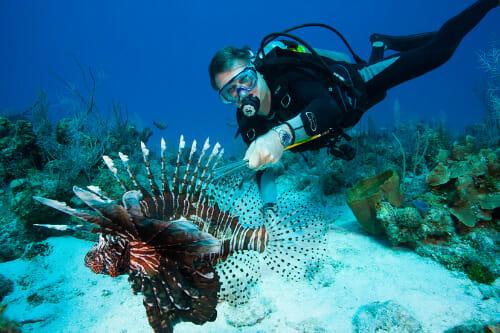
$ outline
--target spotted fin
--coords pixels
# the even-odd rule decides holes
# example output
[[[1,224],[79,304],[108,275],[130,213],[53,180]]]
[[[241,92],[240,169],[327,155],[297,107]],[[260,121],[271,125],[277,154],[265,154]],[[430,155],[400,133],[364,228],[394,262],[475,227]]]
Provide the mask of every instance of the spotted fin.
[[[252,251],[247,251],[243,252],[239,252],[234,254],[224,261],[217,264],[216,269],[220,278],[221,286],[219,294],[219,300],[227,302],[234,306],[239,306],[247,303],[252,294],[252,289],[258,282],[260,278],[260,272],[261,256],[259,253]]]
[[[267,266],[272,270],[288,280],[299,281],[304,279],[307,269],[313,267],[320,266],[322,261],[326,260],[326,241],[325,236],[328,226],[327,222],[318,209],[299,195],[290,191],[281,196],[278,200],[278,213],[276,214],[271,212],[267,214],[265,224],[267,229],[269,241],[263,259]]]

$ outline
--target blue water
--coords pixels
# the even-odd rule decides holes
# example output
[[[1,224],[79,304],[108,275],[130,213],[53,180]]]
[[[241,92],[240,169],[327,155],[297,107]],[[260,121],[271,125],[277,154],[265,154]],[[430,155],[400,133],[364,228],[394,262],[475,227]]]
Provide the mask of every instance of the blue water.
[[[117,102],[128,109],[131,120],[143,126],[150,126],[153,120],[165,122],[170,128],[163,134],[173,139],[181,132],[191,137],[215,137],[231,147],[234,130],[226,124],[234,121],[233,108],[220,104],[218,96],[210,89],[207,66],[216,49],[229,44],[256,48],[265,34],[305,22],[321,22],[333,25],[343,33],[361,56],[367,59],[370,48],[368,37],[372,33],[408,34],[434,30],[473,1],[440,0],[402,1],[389,0],[375,1],[238,1],[150,1],[146,2],[124,1],[15,1],[1,0],[0,6],[0,110],[20,111],[28,107],[42,89],[46,91],[52,104],[51,112],[56,117],[66,112],[59,101],[69,93],[58,77],[62,77],[85,91],[78,63],[85,67],[91,66],[98,82],[97,95],[101,111],[109,110],[112,103]],[[488,47],[498,36],[500,14],[494,10],[465,39],[452,59],[441,68],[392,90],[387,98],[368,113],[381,125],[392,124],[392,107],[396,98],[400,100],[402,120],[435,119],[445,120],[451,129],[459,129],[482,118],[483,112],[479,91],[484,84],[484,74],[478,69],[477,52]],[[345,50],[338,38],[326,31],[310,30],[301,35],[315,47]]]

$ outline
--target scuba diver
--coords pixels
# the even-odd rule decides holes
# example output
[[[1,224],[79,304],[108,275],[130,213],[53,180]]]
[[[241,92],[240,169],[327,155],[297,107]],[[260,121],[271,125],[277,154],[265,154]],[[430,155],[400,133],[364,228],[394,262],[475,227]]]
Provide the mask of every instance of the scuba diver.
[[[264,37],[258,52],[254,53],[248,48],[225,47],[216,52],[209,66],[209,73],[212,87],[216,90],[224,103],[237,105],[238,132],[248,146],[244,159],[246,166],[257,171],[257,179],[265,210],[274,209],[276,200],[276,187],[272,170],[269,166],[278,162],[285,150],[298,151],[313,150],[325,147],[335,156],[348,160],[354,158],[354,149],[342,142],[351,139],[343,130],[354,126],[368,109],[384,99],[389,89],[431,71],[449,60],[466,34],[472,30],[490,10],[500,5],[500,0],[479,0],[445,23],[438,31],[407,36],[371,35],[372,53],[367,63],[357,56],[342,35],[332,28],[322,24],[306,24]],[[347,57],[335,52],[312,48],[305,42],[288,32],[308,26],[319,26],[332,30],[340,36],[353,56],[354,63]],[[384,50],[392,50],[395,54],[384,56]],[[285,37],[293,40],[284,40],[279,37]]]

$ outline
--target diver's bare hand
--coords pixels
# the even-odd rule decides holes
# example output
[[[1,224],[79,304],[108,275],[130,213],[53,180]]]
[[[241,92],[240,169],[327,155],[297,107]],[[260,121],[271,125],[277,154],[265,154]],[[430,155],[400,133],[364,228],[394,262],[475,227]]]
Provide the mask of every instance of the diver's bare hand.
[[[281,143],[279,135],[276,131],[271,130],[263,135],[259,137],[254,141],[250,145],[246,152],[244,159],[248,161],[248,167],[255,170],[262,169],[268,165],[277,163],[280,159],[284,151],[284,147]]]

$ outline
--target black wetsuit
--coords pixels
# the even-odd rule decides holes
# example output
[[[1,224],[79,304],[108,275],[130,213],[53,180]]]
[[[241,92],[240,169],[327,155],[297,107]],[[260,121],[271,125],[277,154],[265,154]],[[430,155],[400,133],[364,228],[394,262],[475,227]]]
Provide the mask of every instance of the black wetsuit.
[[[330,68],[357,87],[362,96],[353,96],[352,91],[333,85],[318,77],[318,73],[312,70],[296,67],[286,71],[281,71],[278,76],[274,71],[261,72],[270,88],[272,96],[271,116],[267,117],[258,116],[248,117],[244,116],[241,111],[236,112],[239,129],[244,141],[248,144],[275,126],[300,114],[307,135],[312,136],[330,129],[340,129],[354,126],[359,120],[364,112],[384,98],[388,89],[426,73],[445,63],[451,57],[465,35],[474,28],[489,11],[498,5],[498,0],[479,0],[459,14],[445,23],[437,32],[405,37],[394,37],[379,35],[372,35],[372,41],[381,41],[389,48],[398,52],[388,57],[383,58],[383,49],[374,48],[370,63],[361,65],[335,61],[325,58]],[[325,140],[319,139],[301,146],[295,150],[309,150],[325,146]]]

